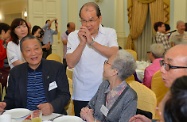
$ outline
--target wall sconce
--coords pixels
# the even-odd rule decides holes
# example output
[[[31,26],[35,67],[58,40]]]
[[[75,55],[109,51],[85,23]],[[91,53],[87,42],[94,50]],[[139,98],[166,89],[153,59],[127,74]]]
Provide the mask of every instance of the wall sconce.
[[[28,15],[26,9],[25,10],[23,13],[23,17],[25,18],[26,21]]]
[[[3,19],[2,14],[0,12],[0,23]]]
[[[25,19],[27,16],[27,11],[25,9],[24,14]]]
[[[102,1],[103,0],[95,0],[96,3],[98,3]]]

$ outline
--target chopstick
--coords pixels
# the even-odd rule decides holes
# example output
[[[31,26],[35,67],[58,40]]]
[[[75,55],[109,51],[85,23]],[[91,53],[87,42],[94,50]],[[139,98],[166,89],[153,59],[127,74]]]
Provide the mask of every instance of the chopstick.
[[[1,112],[0,115],[2,115],[5,111],[5,110]]]
[[[59,115],[53,118],[49,119],[49,121],[52,121],[57,118],[63,116],[63,114],[61,115]]]

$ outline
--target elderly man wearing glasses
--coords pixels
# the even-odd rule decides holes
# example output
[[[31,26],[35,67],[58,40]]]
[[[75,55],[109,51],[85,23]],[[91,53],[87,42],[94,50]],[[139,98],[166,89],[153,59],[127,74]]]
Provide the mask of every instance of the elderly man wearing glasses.
[[[161,67],[161,69],[162,77],[166,87],[170,88],[175,80],[176,79],[182,76],[187,75],[187,53],[186,48],[187,50],[187,44],[179,44],[169,49],[166,53],[163,60],[160,61]],[[151,120],[142,115],[136,115],[130,119],[129,122],[151,122]]]
[[[75,114],[76,116],[80,116],[80,112],[81,108],[85,107],[92,97],[93,97],[97,90],[103,79],[102,75],[103,71],[103,62],[118,51],[118,47],[116,31],[114,29],[101,26],[102,20],[101,12],[99,7],[96,3],[92,2],[89,2],[84,4],[81,8],[79,12],[80,22],[81,20],[81,25],[80,29],[70,33],[68,37],[67,48],[66,58],[67,62],[69,68],[74,68],[73,75],[73,93],[72,97],[74,104],[74,108]]]

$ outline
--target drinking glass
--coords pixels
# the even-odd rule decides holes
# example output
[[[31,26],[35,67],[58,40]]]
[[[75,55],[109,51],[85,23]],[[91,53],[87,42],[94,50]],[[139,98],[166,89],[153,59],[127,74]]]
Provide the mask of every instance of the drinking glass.
[[[34,122],[42,122],[42,111],[40,110],[34,110],[31,114],[31,121]]]

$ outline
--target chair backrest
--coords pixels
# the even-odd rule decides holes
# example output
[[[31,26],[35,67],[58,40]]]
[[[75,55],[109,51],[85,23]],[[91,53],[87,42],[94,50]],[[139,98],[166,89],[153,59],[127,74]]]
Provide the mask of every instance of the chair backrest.
[[[124,49],[127,51],[132,55],[133,55],[134,59],[137,60],[137,52],[133,50],[129,49]]]
[[[126,82],[130,81],[134,81],[135,80],[134,75],[129,76],[127,79],[125,79]]]
[[[67,66],[66,73],[67,77],[71,79],[73,78],[73,69],[69,69]]]
[[[169,90],[165,85],[162,79],[161,73],[162,72],[158,71],[152,76],[151,86],[151,90],[156,94],[157,102],[157,106],[159,104],[164,97],[165,95],[168,91]]]
[[[142,109],[140,110],[148,111],[152,113],[154,119],[156,107],[157,102],[155,93],[151,90],[142,84],[137,81],[127,81],[127,82],[134,91],[136,91],[138,98],[137,104],[137,108]]]
[[[74,105],[72,99],[71,99],[68,105],[67,107],[66,105],[66,110],[68,115],[75,115],[74,110]],[[73,83],[72,79],[68,78],[69,85],[69,89],[71,96],[73,92]]]
[[[59,62],[62,63],[62,60],[60,56],[56,54],[52,53],[53,54],[48,55],[46,59],[49,60],[54,60]]]
[[[2,93],[2,100],[3,102],[5,95],[6,97],[6,87],[4,85]]]

